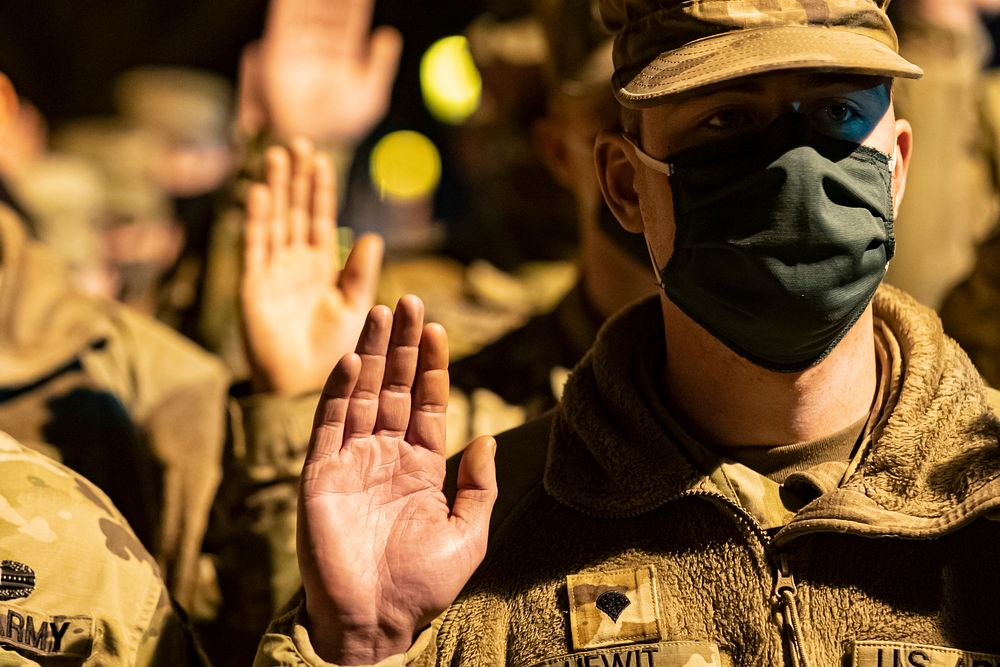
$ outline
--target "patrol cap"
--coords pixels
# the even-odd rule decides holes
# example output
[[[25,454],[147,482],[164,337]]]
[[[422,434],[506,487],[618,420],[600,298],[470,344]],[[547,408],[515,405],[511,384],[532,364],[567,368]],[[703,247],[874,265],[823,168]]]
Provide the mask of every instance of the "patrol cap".
[[[616,97],[625,107],[638,108],[656,105],[664,97],[742,77],[774,71],[803,69],[919,79],[923,70],[899,56],[897,36],[885,12],[890,0],[600,0],[600,15],[608,28],[617,32],[613,53],[615,70],[612,80]]]
[[[232,85],[221,76],[204,70],[159,66],[143,66],[126,71],[116,80],[114,93],[117,110],[127,119],[141,126],[165,133],[173,140],[190,141],[216,141],[227,136],[232,112]]]
[[[53,146],[57,149],[86,159],[100,171],[105,184],[105,200],[108,214],[116,221],[133,221],[147,219],[163,219],[171,216],[170,202],[165,192],[157,184],[154,176],[153,159],[163,149],[162,142],[156,133],[112,117],[81,119],[65,125],[53,137]]]

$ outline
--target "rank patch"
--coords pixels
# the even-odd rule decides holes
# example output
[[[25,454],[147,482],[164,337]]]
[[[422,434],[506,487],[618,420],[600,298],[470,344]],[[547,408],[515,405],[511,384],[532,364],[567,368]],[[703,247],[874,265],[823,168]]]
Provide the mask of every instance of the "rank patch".
[[[635,569],[627,569],[604,572],[583,573],[567,576],[567,584],[573,649],[577,651],[640,642],[657,641],[661,640],[661,625],[657,597],[655,568],[651,565]]]
[[[897,642],[860,641],[852,643],[852,667],[894,667],[898,665],[920,667],[1000,667],[1000,655],[968,652],[952,648]]]
[[[0,601],[7,601],[27,597],[34,591],[36,578],[35,573],[30,567],[20,562],[9,560],[2,560],[0,564]]]

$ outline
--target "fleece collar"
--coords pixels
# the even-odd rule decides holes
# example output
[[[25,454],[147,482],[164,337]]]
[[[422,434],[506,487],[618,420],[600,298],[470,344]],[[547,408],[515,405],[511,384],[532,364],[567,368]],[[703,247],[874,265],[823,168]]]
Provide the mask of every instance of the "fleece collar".
[[[108,318],[98,301],[72,291],[65,267],[52,252],[27,238],[21,221],[8,209],[0,205],[0,385],[13,386],[34,381],[72,361],[84,349],[108,335]]]
[[[948,532],[1000,506],[1000,423],[990,408],[986,388],[966,355],[943,333],[937,316],[900,291],[883,285],[874,298],[875,317],[883,321],[900,345],[902,382],[859,465],[840,487],[806,505],[776,537],[776,543],[804,532],[823,530],[849,531],[864,534],[927,537]],[[661,398],[644,392],[638,369],[662,361],[663,322],[658,298],[653,297],[622,312],[605,325],[592,349],[571,375],[553,425],[544,482],[547,492],[561,502],[590,515],[609,518],[634,516],[654,509],[682,494],[707,490],[713,486],[685,455],[677,440],[685,434],[665,429],[655,415]]]

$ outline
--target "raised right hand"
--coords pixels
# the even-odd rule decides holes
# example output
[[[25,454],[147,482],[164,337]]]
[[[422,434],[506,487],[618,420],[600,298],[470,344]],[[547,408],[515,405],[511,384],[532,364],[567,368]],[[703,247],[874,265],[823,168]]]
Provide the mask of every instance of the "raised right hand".
[[[409,649],[416,634],[453,602],[485,555],[489,520],[497,492],[494,461],[495,441],[485,436],[470,444],[461,461],[456,501],[450,510],[442,490],[445,471],[445,414],[449,392],[447,336],[440,324],[423,325],[423,304],[414,296],[402,297],[394,314],[383,305],[371,309],[355,353],[344,356],[330,375],[319,404],[301,481],[299,502],[298,555],[314,649],[326,660],[342,664],[371,664]]]
[[[266,124],[275,136],[285,141],[301,134],[319,143],[333,143],[350,147],[361,141],[383,116],[388,108],[402,47],[402,37],[396,29],[384,26],[371,31],[373,0],[271,0],[262,40],[245,48],[241,65],[239,122],[243,130],[256,131]]]

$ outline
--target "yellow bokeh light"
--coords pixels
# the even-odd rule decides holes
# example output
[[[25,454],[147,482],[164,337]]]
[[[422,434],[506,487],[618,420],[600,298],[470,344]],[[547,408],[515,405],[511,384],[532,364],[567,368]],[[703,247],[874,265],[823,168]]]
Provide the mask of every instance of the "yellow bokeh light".
[[[410,131],[398,131],[389,134],[380,139],[372,151],[370,165],[372,182],[382,199],[401,201],[417,199],[431,194],[439,183],[441,174],[441,159],[438,150],[428,138],[418,132]]]
[[[460,124],[478,109],[482,95],[482,82],[480,74],[473,61],[467,38],[457,35],[443,38],[434,43],[423,55],[420,66],[420,75],[421,87],[425,103],[431,113],[440,121],[453,124]]]

